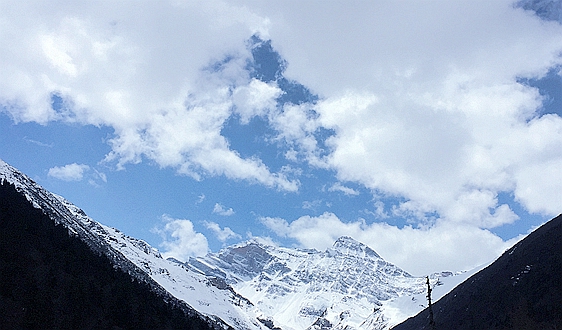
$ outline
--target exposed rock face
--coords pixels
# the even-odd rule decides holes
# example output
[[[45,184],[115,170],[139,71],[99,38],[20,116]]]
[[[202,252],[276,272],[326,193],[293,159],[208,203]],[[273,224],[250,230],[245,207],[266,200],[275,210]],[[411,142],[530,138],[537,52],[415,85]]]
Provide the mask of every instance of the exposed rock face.
[[[269,246],[252,241],[226,248],[203,258],[192,258],[185,264],[190,270],[211,276],[221,277],[243,296],[247,298],[260,309],[264,319],[271,320],[277,327],[295,329],[323,329],[358,328],[368,320],[381,329],[388,327],[388,320],[380,309],[382,302],[401,296],[422,293],[424,289],[424,279],[415,277],[382,259],[374,250],[350,237],[344,237],[338,239],[333,246],[325,251],[292,249]]]

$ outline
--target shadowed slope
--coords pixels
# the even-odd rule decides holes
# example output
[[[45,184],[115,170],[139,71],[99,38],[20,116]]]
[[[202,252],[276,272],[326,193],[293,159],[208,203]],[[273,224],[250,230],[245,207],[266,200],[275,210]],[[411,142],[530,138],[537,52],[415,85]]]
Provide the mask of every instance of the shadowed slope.
[[[496,261],[464,282],[433,305],[435,317],[436,329],[562,329],[562,215],[559,215],[533,232],[506,252]],[[396,330],[429,329],[429,313],[427,309],[392,329]]]
[[[180,329],[210,329],[218,327],[191,310],[186,305],[172,297],[155,293],[150,284],[132,277],[117,267],[103,254],[95,252],[77,236],[72,236],[64,225],[58,224],[41,210],[34,207],[11,183],[1,180],[0,188],[0,328],[7,329],[37,328],[46,329]]]

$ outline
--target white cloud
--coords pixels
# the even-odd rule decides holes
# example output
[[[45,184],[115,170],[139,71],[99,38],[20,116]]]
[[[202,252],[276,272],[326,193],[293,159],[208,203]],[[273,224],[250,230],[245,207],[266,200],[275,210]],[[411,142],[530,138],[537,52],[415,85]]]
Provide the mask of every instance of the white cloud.
[[[28,138],[29,137],[24,137],[24,140],[28,142],[36,145],[41,147],[52,148],[53,148],[54,144],[52,143],[48,144],[43,142]]]
[[[107,183],[107,177],[105,173],[101,172],[96,169],[93,169],[93,173],[91,174],[89,180],[88,178],[88,183],[93,186],[95,187],[99,187],[101,183],[101,182],[106,183]]]
[[[302,204],[302,208],[314,211],[316,211],[316,209],[322,205],[322,201],[320,200],[315,200],[311,201],[304,201]]]
[[[346,195],[359,195],[359,192],[356,190],[345,186],[338,182],[338,183],[333,184],[332,186],[328,188],[328,191],[338,191],[342,192]]]
[[[317,141],[314,135],[315,131],[319,128],[315,114],[311,112],[311,106],[308,104],[299,105],[285,104],[282,110],[270,113],[269,120],[271,125],[278,133],[276,139],[281,140],[290,146],[295,148],[286,153],[287,160],[297,161],[299,153],[295,150],[299,150],[303,159],[307,161],[312,165],[318,167],[323,167],[326,165],[318,160],[320,152]]]
[[[322,96],[332,96],[344,90],[368,90],[389,93],[396,90],[409,90],[415,94],[437,87],[441,79],[451,73],[457,72],[460,77],[477,77],[485,79],[512,79],[514,71],[529,74],[543,72],[545,66],[551,65],[553,57],[560,46],[560,27],[554,22],[546,24],[530,14],[513,8],[513,0],[500,0],[495,2],[477,1],[431,1],[427,2],[411,1],[376,3],[360,1],[347,2],[339,5],[327,2],[309,2],[305,4],[293,2],[266,2],[255,5],[261,5],[260,13],[271,18],[270,34],[273,44],[289,63],[288,74],[293,78],[318,92]]]
[[[230,216],[234,214],[235,213],[233,209],[231,208],[226,209],[224,206],[218,203],[216,203],[213,209],[213,213],[223,216]]]
[[[373,206],[375,207],[374,211],[367,209],[363,211],[366,215],[367,214],[371,215],[375,217],[375,219],[386,219],[390,216],[386,210],[385,212],[385,205],[382,201],[378,200],[374,201]]]
[[[248,124],[251,118],[258,116],[265,116],[268,112],[276,109],[276,98],[280,96],[282,92],[277,86],[265,83],[255,79],[252,79],[248,85],[237,88],[233,94],[233,103],[236,108],[235,111],[240,115],[242,124]]]
[[[50,168],[47,175],[61,180],[68,181],[78,181],[83,180],[84,172],[89,171],[90,167],[88,165],[74,163],[63,166]]]
[[[205,222],[205,226],[212,231],[216,236],[219,241],[224,242],[228,240],[229,239],[241,239],[240,235],[235,233],[231,228],[227,227],[221,228],[220,225],[214,222]]]
[[[281,246],[280,245],[270,237],[254,236],[251,232],[247,232],[247,235],[248,239],[259,243],[260,244],[277,247]]]
[[[237,108],[244,123],[252,116],[264,115],[281,91],[275,86],[251,80],[245,67],[250,54],[244,43],[254,32],[266,36],[269,19],[253,14],[246,6],[233,6],[219,0],[183,3],[143,3],[130,7],[124,3],[100,2],[85,4],[70,2],[59,5],[66,10],[40,4],[23,2],[4,8],[1,19],[3,31],[0,42],[10,46],[0,49],[0,103],[15,121],[33,121],[43,124],[56,120],[108,126],[114,129],[115,137],[109,141],[112,149],[105,160],[116,162],[119,169],[128,163],[138,163],[145,157],[164,167],[172,167],[197,179],[205,175],[223,175],[229,178],[246,180],[282,190],[295,191],[299,182],[279,173],[272,173],[261,160],[253,158],[246,159],[230,148],[225,138],[220,133],[225,122]],[[53,92],[64,99],[64,108],[52,110],[50,99]],[[231,58],[215,72],[208,65],[225,58]]]
[[[400,228],[383,223],[367,224],[363,221],[344,223],[335,215],[331,213],[325,213],[317,217],[304,216],[290,223],[283,219],[266,217],[261,219],[262,223],[281,237],[287,237],[295,239],[302,247],[323,250],[332,246],[337,238],[344,235],[350,236],[370,246],[386,260],[393,263],[414,275],[423,275],[438,271],[449,270],[454,271],[470,269],[481,264],[491,261],[515,242],[506,242],[490,232],[473,226],[440,221],[434,226],[424,229],[420,229],[407,226]]]
[[[561,213],[560,202],[561,195],[560,191],[561,187],[562,173],[560,170],[562,165],[562,159],[553,159],[552,161],[536,164],[531,164],[525,166],[516,173],[517,182],[517,186],[515,190],[515,198],[519,201],[531,212],[539,213],[548,215],[552,215],[557,213]]]
[[[464,221],[474,212],[490,218],[501,205],[491,205],[498,192],[513,190],[525,207],[550,214],[562,205],[536,207],[520,189],[541,191],[538,181],[529,187],[529,162],[539,169],[561,159],[559,153],[538,152],[525,141],[537,125],[557,145],[562,140],[558,115],[546,123],[531,121],[541,100],[536,90],[516,84],[516,76],[537,77],[561,61],[559,54],[562,49],[562,27],[554,22],[545,23],[520,9],[514,9],[510,0],[486,1],[372,3],[359,1],[343,5],[321,2],[298,3],[286,2],[237,2],[233,4],[220,1],[158,4],[147,2],[131,8],[121,3],[101,2],[88,5],[68,2],[63,12],[49,6],[25,3],[7,8],[3,15],[2,51],[0,101],[15,120],[45,123],[56,119],[113,127],[116,133],[108,159],[120,165],[139,162],[145,157],[198,179],[206,175],[223,175],[231,179],[242,179],[283,190],[297,191],[299,182],[283,173],[275,173],[259,158],[242,158],[220,133],[225,122],[236,110],[244,124],[254,116],[266,116],[281,138],[294,148],[286,154],[289,160],[298,160],[296,150],[313,166],[333,168],[342,180],[354,181],[373,189],[411,200],[424,209],[434,210],[457,221]],[[324,98],[315,108],[319,116],[310,116],[310,105],[290,106],[275,112],[275,98],[281,93],[277,86],[250,79],[245,67],[250,55],[244,41],[255,32],[272,38],[273,45],[289,63],[287,74]],[[334,129],[337,134],[328,140],[331,153],[323,159],[314,132],[321,127]],[[50,108],[50,94],[55,91],[65,99],[68,107],[57,112]],[[462,211],[458,204],[481,193],[480,204]],[[512,220],[512,216],[494,220],[479,219],[475,222],[491,227]],[[231,59],[217,72],[202,69],[227,56]]]
[[[182,261],[187,261],[189,257],[198,256],[203,256],[209,252],[208,241],[204,235],[195,231],[191,221],[184,219],[175,219],[167,215],[163,215],[162,218],[165,223],[164,229],[155,229],[155,231],[161,235],[163,240],[161,246],[163,249],[163,254],[165,258],[172,257]]]
[[[450,102],[461,103],[445,110],[438,105],[412,103],[408,109],[394,109],[373,96],[347,94],[342,98],[321,102],[318,108],[324,125],[335,128],[337,134],[329,139],[328,143],[334,150],[326,159],[327,163],[337,170],[339,179],[358,182],[373,190],[406,198],[422,212],[437,212],[445,218],[459,222],[471,222],[479,226],[490,228],[512,222],[516,217],[512,215],[492,218],[498,208],[505,210],[506,206],[498,205],[497,194],[518,187],[517,177],[512,176],[515,169],[523,168],[540,154],[546,162],[560,158],[559,153],[547,153],[525,141],[532,135],[538,122],[545,121],[544,117],[526,123],[524,114],[530,108],[538,106],[536,92],[515,85],[500,87],[501,93],[493,95],[481,95],[482,91],[477,90],[467,91],[461,95],[451,96]],[[555,145],[562,141],[558,128],[560,117],[554,116],[555,120],[542,127]],[[492,94],[497,87],[491,87]],[[553,206],[560,209],[562,205]]]
[[[107,176],[106,174],[95,169],[94,169],[97,179],[98,179],[104,182],[105,183],[107,183]]]
[[[562,181],[553,179],[562,175],[562,168],[555,166],[561,161],[562,119],[556,115],[537,117],[542,98],[537,90],[518,84],[517,77],[539,77],[561,61],[562,26],[554,22],[544,22],[520,9],[514,9],[511,1],[486,1],[372,3],[358,1],[344,6],[325,3],[300,4],[297,11],[293,3],[276,3],[260,9],[271,18],[272,43],[289,63],[287,74],[324,97],[315,108],[319,118],[293,117],[287,121],[295,124],[292,131],[275,121],[284,137],[310,146],[308,131],[297,127],[321,127],[333,129],[336,133],[326,141],[331,152],[325,158],[310,160],[310,164],[335,169],[339,180],[356,182],[374,191],[407,200],[397,210],[423,220],[426,214],[437,214],[442,220],[468,224],[484,228],[492,228],[515,221],[517,217],[509,207],[498,202],[497,195],[503,192],[513,192],[519,202],[528,210],[552,216],[562,211],[562,199],[553,198],[562,187]],[[536,179],[537,173],[548,173],[552,179]]]
[[[206,198],[205,194],[200,194],[202,195],[199,195],[197,200],[196,203],[197,204],[198,204],[202,203],[205,199]]]
[[[427,242],[459,240],[463,249],[480,240],[490,240],[476,246],[483,257],[496,253],[506,243],[482,228],[493,228],[518,219],[509,206],[498,202],[499,193],[511,193],[527,211],[556,216],[562,209],[562,117],[555,115],[537,116],[542,99],[537,90],[517,83],[517,77],[537,78],[562,62],[562,25],[555,22],[544,22],[524,10],[513,8],[513,0],[479,1],[322,2],[240,1],[199,1],[179,3],[140,2],[134,6],[121,2],[63,2],[59,8],[42,2],[17,1],[17,5],[3,6],[0,16],[0,103],[16,122],[34,121],[43,124],[56,120],[107,126],[115,130],[108,159],[120,167],[147,159],[198,179],[211,175],[258,183],[278,190],[295,191],[299,189],[298,171],[273,172],[260,158],[243,158],[220,133],[225,123],[232,115],[239,115],[243,125],[256,115],[267,119],[289,149],[284,156],[291,161],[306,160],[312,167],[333,170],[341,182],[354,182],[383,195],[399,197],[404,202],[388,207],[396,214],[429,226],[425,230],[333,222],[343,230],[366,227],[374,234],[387,234],[396,241],[381,239],[377,246],[384,254],[383,242],[400,247],[412,239],[429,253],[435,246]],[[288,62],[287,77],[305,85],[322,98],[318,103],[274,109],[274,101],[280,92],[277,86],[250,79],[246,66],[250,54],[244,43],[255,32],[271,39],[274,46]],[[320,127],[334,131],[322,152],[315,133]],[[52,110],[50,100],[53,91],[65,99],[64,109]],[[318,240],[332,241],[330,228],[318,227]],[[205,67],[228,56],[231,60],[215,72]],[[444,243],[441,254],[462,249]]]

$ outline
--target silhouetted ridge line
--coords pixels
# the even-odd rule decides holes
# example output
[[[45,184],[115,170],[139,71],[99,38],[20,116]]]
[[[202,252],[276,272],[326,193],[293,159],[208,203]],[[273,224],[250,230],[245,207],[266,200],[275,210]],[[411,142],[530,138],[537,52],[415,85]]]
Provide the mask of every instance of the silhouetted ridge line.
[[[182,302],[169,295],[154,282],[142,280],[126,272],[99,250],[94,250],[77,235],[69,235],[69,229],[61,222],[55,222],[56,212],[36,208],[16,186],[6,180],[0,180],[0,328],[7,329],[55,329],[217,329],[224,328],[223,324],[203,316]]]
[[[534,231],[507,251],[492,264],[465,281],[433,305],[436,329],[553,329],[562,329],[562,215],[559,215]],[[429,329],[429,313],[427,309],[392,329],[396,330]]]

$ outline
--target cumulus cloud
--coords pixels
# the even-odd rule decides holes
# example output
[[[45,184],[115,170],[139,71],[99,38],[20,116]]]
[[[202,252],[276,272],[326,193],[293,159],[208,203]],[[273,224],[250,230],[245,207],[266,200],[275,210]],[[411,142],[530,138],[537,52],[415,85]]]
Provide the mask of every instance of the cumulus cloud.
[[[218,203],[216,203],[213,209],[213,213],[223,216],[230,216],[234,214],[235,213],[233,209],[231,208],[226,209],[224,206]]]
[[[282,110],[275,111],[270,113],[268,118],[271,126],[277,131],[276,140],[282,141],[292,148],[285,155],[288,160],[296,161],[300,159],[307,161],[313,166],[322,168],[325,167],[325,163],[319,160],[320,156],[323,152],[314,134],[320,127],[317,117],[317,113],[311,111],[311,105],[306,103],[301,105],[295,105],[290,103],[283,106]]]
[[[207,254],[209,250],[208,246],[208,242],[205,236],[201,233],[196,232],[194,229],[193,224],[190,220],[173,218],[168,215],[163,215],[162,218],[165,223],[164,228],[154,230],[161,236],[163,241],[161,245],[164,257],[173,257],[182,261],[187,261],[189,257],[200,256]]]
[[[341,229],[397,260],[400,250],[387,250],[413,241],[430,256],[457,264],[448,253],[463,251],[452,243],[456,241],[465,249],[474,243],[475,255],[489,256],[501,250],[506,244],[487,230],[518,220],[510,205],[499,203],[498,194],[508,193],[528,211],[551,216],[562,211],[562,117],[539,114],[542,98],[537,90],[519,83],[519,78],[539,78],[562,63],[562,24],[542,21],[530,12],[513,6],[513,0],[479,1],[324,2],[246,1],[141,2],[132,7],[122,2],[64,2],[65,12],[47,3],[18,1],[18,6],[3,6],[0,57],[0,105],[17,122],[47,123],[57,121],[108,126],[115,131],[106,160],[120,167],[148,159],[199,180],[208,175],[246,181],[285,191],[299,190],[298,170],[288,166],[276,173],[258,156],[244,158],[220,132],[231,116],[237,116],[243,126],[256,116],[264,118],[278,135],[273,138],[284,146],[287,161],[333,171],[340,183],[353,182],[384,196],[397,197],[398,203],[386,206],[392,214],[426,226],[398,228],[382,224],[344,223],[331,213],[320,217]],[[275,103],[281,92],[278,85],[251,79],[247,67],[251,55],[245,41],[255,33],[270,40],[288,64],[285,76],[302,84],[321,97],[315,104],[286,104],[281,108]],[[307,245],[333,241],[331,228],[319,225],[318,218],[304,217],[289,223],[267,217],[268,226]],[[170,233],[189,232],[187,222],[170,222]],[[54,94],[63,99],[60,109],[50,106]],[[381,219],[390,215],[378,206]],[[367,232],[380,240],[364,238]],[[478,261],[470,258],[463,267]],[[334,134],[318,135],[322,129]],[[435,242],[444,241],[441,250]]]
[[[555,22],[543,22],[531,13],[514,7],[512,1],[410,2],[372,4],[358,1],[344,6],[322,3],[299,4],[297,11],[294,3],[274,3],[260,9],[272,20],[270,33],[272,42],[289,64],[286,74],[309,87],[323,97],[314,107],[317,117],[292,117],[288,122],[297,123],[292,131],[283,127],[281,118],[276,122],[283,137],[315,147],[306,133],[322,126],[335,132],[326,142],[330,152],[324,158],[315,158],[310,164],[334,169],[339,180],[359,183],[375,192],[404,199],[396,208],[397,214],[421,219],[435,213],[445,221],[468,224],[483,228],[492,228],[513,222],[518,218],[507,204],[498,203],[498,194],[509,191],[527,210],[551,216],[558,214],[562,208],[562,199],[554,200],[554,191],[562,189],[562,181],[556,179],[562,172],[556,165],[561,161],[562,119],[556,115],[539,115],[542,98],[536,89],[519,84],[518,77],[541,77],[551,68],[562,63],[562,26]],[[548,173],[552,180],[537,177],[539,173]],[[295,160],[295,151],[288,154]]]
[[[263,217],[260,221],[280,237],[294,238],[302,247],[323,250],[332,246],[335,240],[341,236],[346,235],[353,237],[374,249],[386,260],[393,263],[414,275],[423,275],[442,270],[467,270],[484,263],[491,261],[515,242],[506,242],[489,231],[472,226],[441,221],[429,228],[421,229],[408,226],[401,228],[383,223],[376,223],[368,224],[364,221],[344,222],[332,213],[325,213],[317,217],[303,216],[291,222],[281,218]]]
[[[265,83],[256,79],[252,79],[248,85],[236,89],[233,94],[233,101],[235,108],[235,112],[240,115],[240,121],[244,124],[248,124],[251,118],[258,116],[263,117],[271,111],[275,110],[277,105],[276,98],[280,96],[282,92],[277,86]]]
[[[227,227],[221,228],[220,225],[214,222],[205,222],[205,224],[206,228],[210,229],[216,236],[219,241],[224,242],[230,239],[241,239],[240,235],[235,233],[231,228]]]
[[[471,222],[479,226],[489,228],[512,222],[517,218],[507,205],[498,205],[497,195],[501,192],[513,191],[517,197],[524,195],[531,199],[518,198],[528,210],[554,215],[562,208],[561,202],[549,199],[551,206],[534,207],[533,202],[540,203],[553,189],[562,188],[559,183],[553,183],[548,190],[541,193],[543,182],[535,181],[533,189],[527,185],[537,173],[550,173],[553,179],[561,174],[551,165],[559,162],[562,156],[558,148],[562,145],[561,118],[555,115],[547,115],[529,120],[528,112],[539,107],[538,94],[513,82],[513,86],[490,87],[486,92],[476,90],[461,92],[465,95],[451,95],[446,108],[413,102],[407,112],[397,115],[395,110],[373,97],[347,95],[337,100],[326,100],[317,107],[325,124],[339,132],[327,141],[334,151],[324,159],[335,169],[340,180],[358,182],[371,189],[392,195],[404,197],[408,200],[407,205],[400,205],[423,213],[437,212],[443,217],[456,222]],[[527,189],[533,193],[525,194],[522,189]],[[497,95],[496,88],[501,90]]]
[[[163,4],[143,3],[133,8],[118,3],[104,2],[86,5],[69,2],[64,14],[48,6],[26,3],[5,8],[4,21],[8,28],[2,35],[1,91],[0,102],[15,121],[47,122],[57,120],[108,126],[116,130],[107,159],[121,167],[148,158],[198,179],[210,174],[254,182],[281,190],[296,191],[300,182],[283,172],[275,173],[258,157],[243,158],[220,133],[230,116],[238,114],[243,125],[256,116],[264,117],[288,145],[287,160],[297,161],[299,153],[313,166],[334,169],[341,180],[355,181],[373,190],[406,198],[422,212],[430,210],[458,222],[474,217],[477,224],[491,228],[516,219],[495,202],[498,192],[512,192],[527,209],[553,215],[562,205],[542,206],[540,182],[532,179],[537,170],[559,161],[561,138],[559,116],[536,117],[542,99],[536,90],[517,83],[517,77],[539,77],[561,62],[562,28],[555,22],[544,22],[507,0],[492,1],[373,3],[359,1],[344,5],[316,2],[302,4],[271,2],[257,3],[213,1]],[[249,77],[246,64],[251,55],[244,42],[254,33],[269,38],[289,64],[285,74],[308,87],[323,98],[317,105],[286,105],[280,112],[275,101],[282,91],[273,83],[265,83]],[[325,142],[329,149],[325,158],[315,133],[321,127],[336,132]],[[60,109],[50,107],[53,92],[65,101]],[[550,143],[531,144],[537,132],[549,137]],[[36,21],[44,22],[41,29],[36,28]]]
[[[267,35],[268,19],[253,13],[243,6],[232,6],[220,0],[184,3],[146,3],[130,8],[123,3],[104,3],[80,4],[69,2],[62,4],[67,10],[61,12],[52,6],[23,2],[15,6],[6,6],[2,12],[3,32],[0,41],[9,46],[2,49],[0,95],[0,105],[17,122],[36,122],[44,124],[54,120],[106,126],[114,128],[115,136],[109,141],[112,149],[105,159],[122,168],[128,163],[138,163],[144,158],[153,159],[159,166],[176,168],[180,172],[198,179],[205,175],[222,175],[232,179],[246,180],[282,190],[296,191],[299,182],[280,173],[272,173],[260,159],[241,157],[221,134],[222,127],[236,109],[244,123],[254,116],[259,116],[275,105],[275,100],[281,91],[275,86],[250,79],[246,66],[251,55],[244,43],[252,34]],[[53,109],[50,103],[54,94],[63,100],[61,108]],[[37,20],[42,22],[41,28],[36,25]]]
[[[55,178],[66,181],[79,181],[83,179],[85,172],[90,170],[90,166],[83,164],[72,163],[64,166],[58,167],[56,166],[48,170],[48,175]]]

